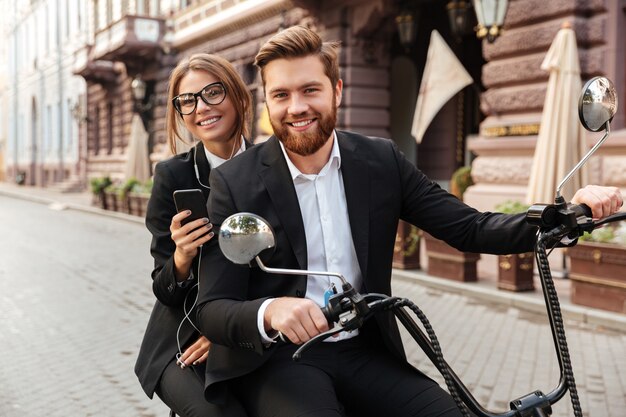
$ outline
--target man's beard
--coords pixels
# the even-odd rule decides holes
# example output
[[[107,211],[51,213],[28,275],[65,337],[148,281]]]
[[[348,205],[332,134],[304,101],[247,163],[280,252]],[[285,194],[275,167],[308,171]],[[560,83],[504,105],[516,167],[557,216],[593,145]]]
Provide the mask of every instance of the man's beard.
[[[282,142],[286,149],[296,154],[303,156],[307,156],[312,154],[319,150],[329,139],[336,124],[337,116],[337,108],[335,105],[336,100],[333,96],[333,103],[332,110],[326,114],[321,114],[305,115],[305,118],[317,118],[317,128],[301,132],[293,132],[283,123],[275,123],[270,116],[270,121],[274,131],[275,136]]]

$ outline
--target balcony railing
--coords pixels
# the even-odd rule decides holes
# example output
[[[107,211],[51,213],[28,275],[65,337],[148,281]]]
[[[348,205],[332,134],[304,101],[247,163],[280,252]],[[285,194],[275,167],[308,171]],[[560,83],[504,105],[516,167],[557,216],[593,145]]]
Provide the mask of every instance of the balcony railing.
[[[86,80],[100,83],[113,82],[120,72],[116,65],[113,61],[99,60],[92,59],[93,45],[88,45],[88,44],[76,51],[74,56],[73,73],[82,76]]]
[[[151,59],[161,51],[161,44],[165,31],[165,20],[160,18],[144,17],[126,15],[106,28],[96,32],[94,45],[90,55],[90,60],[125,61],[123,62]]]

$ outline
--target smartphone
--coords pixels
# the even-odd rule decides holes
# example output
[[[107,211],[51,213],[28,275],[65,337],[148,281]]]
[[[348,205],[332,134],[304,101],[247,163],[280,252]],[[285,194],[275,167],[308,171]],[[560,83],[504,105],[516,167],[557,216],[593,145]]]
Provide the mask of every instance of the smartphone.
[[[208,213],[205,199],[201,189],[184,189],[174,191],[173,196],[177,212],[179,213],[185,210],[190,210],[191,214],[186,218],[181,221],[181,225],[184,225],[189,222],[202,218],[208,218]]]

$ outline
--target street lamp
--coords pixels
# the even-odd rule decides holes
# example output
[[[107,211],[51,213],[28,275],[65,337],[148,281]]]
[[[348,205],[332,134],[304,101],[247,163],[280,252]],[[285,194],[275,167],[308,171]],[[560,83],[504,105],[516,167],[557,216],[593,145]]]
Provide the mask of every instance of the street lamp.
[[[508,7],[508,0],[471,0],[475,9],[478,22],[478,26],[476,27],[477,37],[481,39],[486,37],[489,43],[493,43],[497,37],[501,34],[501,30]]]
[[[134,108],[141,118],[144,125],[147,129],[150,113],[152,106],[152,95],[148,91],[147,83],[143,79],[139,73],[131,82],[131,90],[134,100]]]
[[[131,89],[135,103],[143,103],[145,98],[147,89],[146,82],[142,79],[140,75],[138,75],[131,81]]]
[[[459,42],[462,37],[470,33],[471,27],[470,15],[469,11],[471,7],[470,1],[460,0],[452,0],[446,5],[450,24],[451,32]]]
[[[416,37],[416,19],[413,12],[409,10],[404,10],[395,18],[400,42],[407,52],[409,51]]]

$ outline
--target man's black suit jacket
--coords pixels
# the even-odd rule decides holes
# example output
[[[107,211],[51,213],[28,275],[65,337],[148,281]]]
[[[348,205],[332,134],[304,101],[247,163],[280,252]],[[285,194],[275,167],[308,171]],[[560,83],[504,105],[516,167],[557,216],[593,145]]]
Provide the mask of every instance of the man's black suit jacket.
[[[337,136],[341,157],[341,173],[344,184],[352,237],[364,283],[363,292],[391,294],[391,275],[393,250],[399,218],[407,221],[463,251],[502,254],[527,251],[533,247],[534,229],[526,225],[523,216],[481,213],[469,207],[431,181],[407,160],[392,141],[338,131]],[[217,345],[212,347],[207,364],[206,395],[209,400],[216,400],[222,395],[219,382],[243,375],[262,365],[274,349],[264,347],[257,328],[257,312],[264,299],[283,296],[305,297],[307,276],[271,276],[258,269],[233,264],[227,260],[219,250],[210,250],[203,260],[203,269],[208,272],[200,277],[198,320],[202,332]],[[276,248],[263,259],[269,267],[307,269],[307,251],[304,227],[294,186],[278,140],[272,136],[268,141],[249,150],[240,157],[213,170],[210,179],[212,190],[209,200],[209,211],[212,222],[218,226],[229,215],[239,212],[250,212],[260,215],[270,223],[276,235]],[[392,313],[375,317],[385,345],[395,355],[404,359],[404,352],[396,322]],[[217,238],[208,244],[217,246]]]

